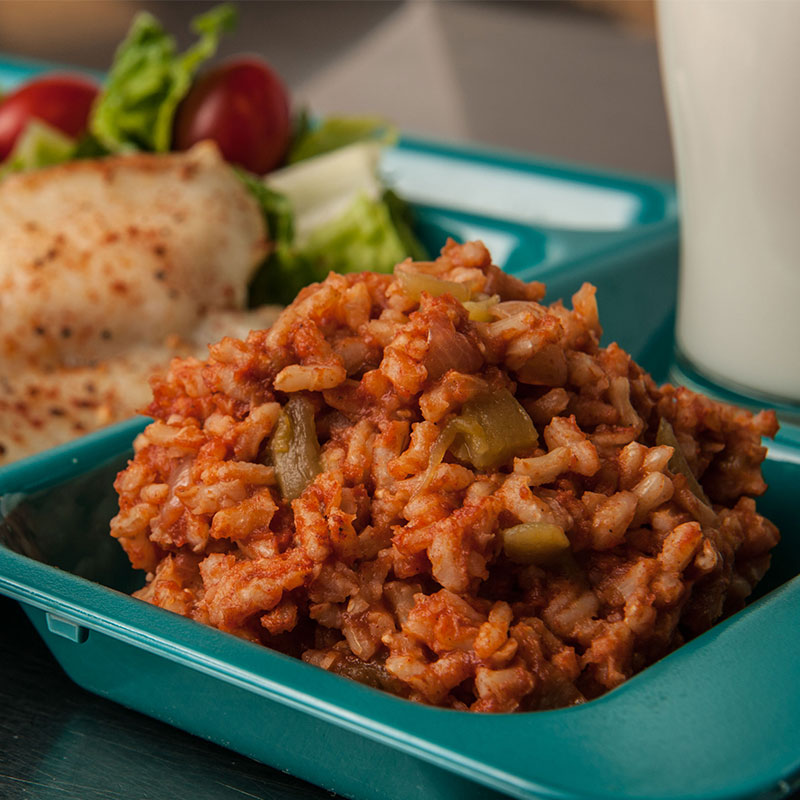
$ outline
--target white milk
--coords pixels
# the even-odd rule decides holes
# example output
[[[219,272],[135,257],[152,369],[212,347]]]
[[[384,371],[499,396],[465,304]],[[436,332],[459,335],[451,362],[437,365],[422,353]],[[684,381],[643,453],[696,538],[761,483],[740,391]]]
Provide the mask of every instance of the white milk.
[[[800,0],[661,0],[658,10],[662,70],[671,122],[682,214],[682,252],[677,329],[678,347],[698,370],[719,381],[788,400],[800,401]]]

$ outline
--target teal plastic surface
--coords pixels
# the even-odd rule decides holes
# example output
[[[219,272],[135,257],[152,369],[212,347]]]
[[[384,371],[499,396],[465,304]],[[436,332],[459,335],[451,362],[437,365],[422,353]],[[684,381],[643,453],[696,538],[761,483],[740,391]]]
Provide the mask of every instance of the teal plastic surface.
[[[772,446],[765,471],[770,488],[759,506],[784,532],[761,596],[752,605],[598,700],[572,709],[513,715],[476,715],[415,705],[130,598],[127,593],[141,580],[106,534],[114,499],[110,483],[145,420],[137,419],[5,468],[0,473],[0,592],[19,600],[65,671],[83,687],[349,797],[370,800],[518,797],[604,800],[612,798],[778,798],[800,784],[800,692],[796,665],[800,663],[800,544],[793,502],[800,480],[800,446],[783,440]],[[506,269],[525,278],[547,281],[549,298],[571,295],[585,279],[596,284],[606,341],[617,340],[658,378],[664,378],[671,354],[677,256],[677,226],[674,197],[670,186],[540,162],[522,157],[405,139],[382,164],[386,175],[415,202],[421,231],[429,245],[439,246],[447,235],[484,238]],[[447,195],[435,187],[459,174],[459,196]],[[21,77],[21,68],[0,67],[0,84]],[[466,200],[485,187],[479,208]]]

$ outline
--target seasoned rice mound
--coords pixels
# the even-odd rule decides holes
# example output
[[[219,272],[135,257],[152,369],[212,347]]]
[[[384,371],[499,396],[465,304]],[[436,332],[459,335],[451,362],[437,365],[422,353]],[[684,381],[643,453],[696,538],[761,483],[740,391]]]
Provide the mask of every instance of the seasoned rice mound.
[[[207,361],[175,360],[167,376],[154,382],[153,422],[135,441],[135,457],[115,481],[121,506],[111,528],[135,566],[148,572],[141,599],[412,700],[458,709],[499,712],[545,709],[580,703],[604,693],[739,607],[765,572],[779,533],[755,508],[753,497],[763,493],[761,436],[777,432],[774,413],[751,414],[671,386],[659,388],[616,343],[602,349],[594,287],[586,284],[572,297],[572,311],[559,302],[541,306],[544,286],[519,282],[494,267],[483,244],[450,242],[435,262],[399,264],[394,276],[374,274],[336,275],[305,289],[270,329],[214,344]]]

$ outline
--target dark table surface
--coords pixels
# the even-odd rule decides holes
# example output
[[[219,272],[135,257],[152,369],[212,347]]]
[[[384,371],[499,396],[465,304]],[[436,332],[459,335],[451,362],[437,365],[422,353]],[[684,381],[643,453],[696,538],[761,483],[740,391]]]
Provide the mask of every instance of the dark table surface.
[[[547,3],[288,3],[244,4],[239,32],[225,46],[228,52],[253,49],[269,57],[296,93],[318,111],[370,111],[388,114],[404,129],[428,135],[524,150],[546,156],[664,177],[672,175],[672,161],[660,88],[655,41],[647,29],[630,29],[574,7]],[[331,797],[327,792],[88,693],[67,679],[16,603],[0,597],[0,800],[159,800],[166,798],[222,800]],[[0,51],[99,68],[104,67],[138,3],[16,2],[0,1]],[[174,31],[182,28],[198,4],[148,4]],[[396,74],[403,68],[405,92],[395,91]],[[409,60],[409,41],[417,48]]]
[[[72,683],[43,644],[17,603],[0,597],[0,798],[6,800],[217,800],[316,798],[332,798],[328,792],[87,692]]]

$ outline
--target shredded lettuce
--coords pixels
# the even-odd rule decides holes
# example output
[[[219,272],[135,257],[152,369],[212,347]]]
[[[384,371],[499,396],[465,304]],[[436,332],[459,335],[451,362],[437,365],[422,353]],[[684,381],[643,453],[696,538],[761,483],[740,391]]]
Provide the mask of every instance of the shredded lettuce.
[[[395,225],[385,195],[375,201],[362,192],[356,196],[347,210],[330,221],[316,227],[302,243],[298,244],[293,237],[279,233],[271,235],[275,243],[273,251],[257,272],[250,285],[249,302],[252,307],[265,303],[290,303],[301,288],[313,282],[323,280],[330,271],[345,273],[364,271],[391,272],[396,264],[407,257],[426,258],[427,254],[413,235],[404,236]],[[262,209],[267,220],[276,218],[272,197]],[[279,225],[285,225],[278,214]],[[402,202],[394,198],[393,204]]]
[[[277,243],[272,252],[256,272],[248,287],[248,305],[253,308],[266,304],[275,304],[288,305],[293,301],[300,290],[318,280],[314,264],[307,259],[303,253],[291,245]]]
[[[262,180],[241,168],[234,169],[247,188],[251,192],[258,203],[265,221],[271,240],[275,243],[291,244],[294,239],[294,213],[289,198],[284,194],[271,188]]]
[[[295,215],[295,238],[301,244],[314,229],[344,213],[351,204],[357,194],[365,193],[372,199],[379,199],[383,188],[376,174],[382,147],[372,142],[362,142],[311,158],[266,175],[265,181],[268,186],[286,196]]]
[[[329,117],[317,124],[310,122],[307,114],[303,113],[296,121],[287,161],[291,164],[361,142],[371,141],[386,145],[394,144],[397,139],[396,129],[383,118],[375,116]]]
[[[250,305],[268,302],[290,302],[300,288],[312,282],[324,279],[330,271],[345,273],[369,270],[389,273],[398,262],[409,256],[424,260],[428,255],[413,233],[413,221],[410,207],[391,192],[385,190],[377,176],[380,147],[373,142],[361,142],[295,164],[273,173],[262,180],[245,175],[245,181],[260,203],[275,249],[258,271],[250,286]]]
[[[74,158],[77,146],[75,140],[44,122],[34,118],[30,120],[16,142],[13,150],[0,167],[0,180],[12,173],[52,166]]]
[[[118,49],[104,89],[93,110],[90,122],[90,133],[109,152],[149,151],[165,152],[170,149],[173,121],[178,105],[188,92],[198,68],[215,53],[222,33],[233,28],[236,16],[233,7],[226,4],[212,9],[192,20],[192,28],[199,37],[198,41],[184,53],[178,54],[174,38],[167,33],[156,18],[146,12],[140,13],[135,19],[127,36]]]
[[[396,264],[406,258],[408,253],[393,223],[387,204],[382,198],[378,201],[372,200],[365,194],[359,194],[342,215],[316,228],[309,236],[303,249],[306,255],[313,261],[319,279],[323,278],[331,271],[343,273],[367,271],[391,272]]]
[[[406,257],[410,257],[415,261],[425,261],[430,258],[430,254],[417,236],[414,229],[415,221],[414,213],[409,203],[399,196],[392,189],[386,189],[381,197],[387,208],[393,225]]]
[[[259,204],[270,239],[272,248],[270,254],[256,272],[249,285],[248,303],[251,308],[270,303],[289,304],[302,287],[316,280],[314,267],[294,245],[294,212],[286,195],[269,187],[259,178],[237,168],[237,173]]]

